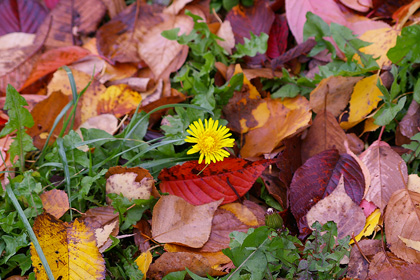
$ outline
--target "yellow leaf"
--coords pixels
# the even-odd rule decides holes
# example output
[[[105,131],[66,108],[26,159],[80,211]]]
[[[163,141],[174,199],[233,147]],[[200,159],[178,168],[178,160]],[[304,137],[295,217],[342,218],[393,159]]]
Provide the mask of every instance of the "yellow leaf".
[[[118,118],[123,116],[136,108],[142,99],[141,94],[137,92],[132,90],[125,84],[118,85],[109,86],[104,93],[100,95],[98,103],[97,108],[99,114],[110,113],[114,115]]]
[[[376,108],[378,104],[381,99],[382,94],[377,85],[378,75],[373,75],[363,79],[356,84],[350,100],[350,109],[348,121],[339,123],[343,129],[348,129],[356,125],[365,119],[368,114],[374,109]]]
[[[364,124],[364,129],[362,134],[366,133],[367,132],[371,132],[377,130],[380,126],[375,124],[374,121],[376,120],[372,117],[367,119],[366,120]]]
[[[146,279],[146,275],[150,265],[153,259],[152,255],[149,250],[145,252],[143,252],[135,261],[135,262],[139,268],[139,270],[141,270],[143,274],[143,278],[141,279],[145,280]]]
[[[371,235],[376,227],[378,225],[381,214],[379,209],[377,209],[373,212],[372,212],[366,220],[366,223],[364,228],[355,238],[358,242],[363,236],[367,236],[366,237]],[[353,239],[351,239],[349,244],[353,244],[354,243]]]
[[[362,34],[359,39],[371,43],[371,45],[361,48],[360,51],[366,54],[373,55],[374,59],[378,57],[380,58],[376,61],[380,67],[387,66],[391,65],[391,62],[386,55],[389,49],[395,46],[397,38],[400,32],[392,28],[382,28],[380,29],[369,30]],[[360,57],[356,54],[354,58],[359,62],[362,62]]]
[[[254,99],[258,99],[262,97],[254,85],[252,85],[245,75],[244,73],[243,84],[243,86],[248,86],[250,93],[249,98]],[[235,70],[233,75],[240,74],[238,73],[243,73],[243,71],[240,65],[238,64],[235,65]]]
[[[231,212],[232,213],[243,223],[249,226],[258,226],[258,221],[256,216],[244,205],[240,203],[231,203],[220,206],[219,208],[224,209]]]
[[[69,224],[63,222],[55,218],[47,212],[37,217],[35,221],[33,229],[42,248],[55,278],[64,280],[73,279],[105,279],[105,262],[96,245],[96,240],[93,230],[83,222],[76,220]],[[48,279],[47,275],[33,244],[31,244],[31,258],[37,280]]]

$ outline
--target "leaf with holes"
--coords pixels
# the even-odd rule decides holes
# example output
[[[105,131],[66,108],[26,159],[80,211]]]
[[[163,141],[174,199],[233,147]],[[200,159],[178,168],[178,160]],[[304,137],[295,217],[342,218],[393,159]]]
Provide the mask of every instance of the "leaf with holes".
[[[223,204],[230,203],[243,196],[252,186],[255,181],[269,164],[273,162],[272,160],[262,160],[253,162],[242,159],[234,159],[230,158],[223,161],[212,164],[206,167],[204,163],[200,164],[196,161],[189,161],[180,166],[175,166],[169,169],[163,169],[158,178],[161,180],[160,188],[162,192],[166,192],[183,198],[190,203],[196,205],[204,204],[224,198]],[[201,175],[196,175],[201,171]]]

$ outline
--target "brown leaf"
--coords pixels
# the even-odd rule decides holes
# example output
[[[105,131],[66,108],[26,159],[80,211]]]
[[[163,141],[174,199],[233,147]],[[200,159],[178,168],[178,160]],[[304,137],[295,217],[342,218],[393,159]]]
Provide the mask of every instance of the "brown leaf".
[[[206,243],[210,235],[211,227],[211,223],[214,213],[219,205],[222,203],[222,200],[211,202],[207,204],[196,206],[191,205],[181,198],[173,195],[168,195],[160,198],[154,208],[152,220],[152,228],[153,238],[160,243],[172,243],[184,245],[195,248],[200,248]]]
[[[161,279],[170,272],[181,271],[185,270],[186,267],[194,273],[198,275],[203,277],[208,275],[215,276],[221,276],[227,274],[224,272],[212,269],[206,258],[198,254],[186,252],[164,252],[150,267],[147,276],[152,279]]]
[[[117,211],[111,206],[107,206],[103,207],[92,208],[87,211],[82,219],[85,222],[94,230],[98,248],[101,253],[102,253],[108,248],[112,245],[112,240],[108,237],[111,235],[115,237],[119,234],[119,221],[118,219],[119,215]]]
[[[151,226],[149,222],[144,219],[142,219],[135,225],[133,225],[134,241],[136,245],[142,253],[147,251],[151,247],[149,239],[151,239],[152,234],[151,230]]]
[[[281,144],[282,140],[295,134],[301,131],[309,125],[311,121],[312,114],[309,108],[309,103],[306,98],[299,96],[292,99],[285,99],[282,101],[279,99],[266,98],[267,104],[267,109],[269,110],[270,114],[269,118],[263,127],[257,128],[250,131],[245,135],[245,143],[240,152],[242,157],[247,158],[253,158],[261,155],[270,153]],[[254,114],[259,114],[259,111],[256,110]]]
[[[316,116],[311,127],[310,126],[309,131],[302,143],[302,162],[304,162],[309,158],[325,150],[332,149],[337,149],[339,153],[345,153],[346,149],[344,145],[344,141],[346,140],[346,135],[343,130],[339,125],[337,121],[333,115],[328,111],[320,111]]]
[[[17,40],[16,45],[12,46],[9,45],[7,49],[5,49],[0,45],[0,94],[4,96],[8,84],[13,85],[17,90],[21,87],[28,77],[32,69],[40,54],[39,51],[42,45],[42,42],[35,43],[30,45],[21,47],[19,42]]]
[[[188,47],[184,45],[180,45],[178,42],[164,38],[161,34],[163,31],[175,28],[179,28],[179,35],[184,34],[189,34],[193,28],[194,23],[190,16],[182,15],[174,16],[167,19],[163,22],[156,25],[140,38],[138,45],[138,50],[140,58],[143,59],[152,71],[156,79],[169,77],[169,74],[177,70],[184,64],[188,51]]]
[[[105,14],[106,9],[104,4],[99,0],[74,0],[72,1],[60,1],[50,13],[50,14],[39,28],[37,34],[41,36],[47,36],[45,44],[48,48],[61,47],[72,45],[81,45],[80,35],[86,35],[92,32],[96,31],[97,26]],[[36,42],[40,42],[37,39]]]
[[[333,192],[329,195],[321,200],[310,209],[306,215],[308,225],[311,226],[316,221],[320,222],[322,225],[330,221],[334,221],[337,225],[337,237],[341,239],[348,235],[352,236],[352,234],[357,235],[363,230],[366,220],[363,210],[348,196],[344,188],[344,183],[343,176],[341,176],[339,183]]]
[[[331,113],[334,117],[338,117],[348,104],[353,88],[356,83],[362,79],[362,77],[349,77],[335,76],[331,76],[327,78],[322,80],[315,89],[311,92],[310,97],[310,106],[314,112],[318,114],[324,110],[326,110]]]
[[[353,246],[350,254],[350,258],[347,271],[346,276],[351,278],[355,278],[363,280],[367,277],[368,273],[369,263],[365,259],[362,254],[363,253],[367,258],[371,260],[375,254],[381,251],[382,244],[380,240],[369,240],[365,239],[367,240],[362,240],[358,242],[358,246]],[[359,249],[360,246],[361,252]]]
[[[102,1],[106,7],[106,8],[111,19],[115,16],[121,12],[127,7],[125,1],[123,0],[102,0]]]
[[[224,40],[217,40],[218,44],[222,47],[224,48],[227,53],[232,54],[232,50],[235,46],[235,40],[231,25],[229,21],[225,20],[221,25],[216,35]]]
[[[46,212],[52,215],[56,218],[58,219],[62,217],[66,211],[70,209],[67,193],[61,190],[54,189],[49,191],[48,191],[41,194],[40,197],[42,201],[43,207]]]
[[[411,263],[420,263],[420,251],[409,247],[405,242],[408,243],[406,239],[418,242],[420,241],[420,233],[418,229],[420,226],[420,211],[418,207],[420,203],[420,194],[403,188],[394,192],[390,198],[388,204],[385,217],[385,230],[387,241],[391,251],[398,257],[403,259]]]
[[[398,259],[396,256],[389,252],[387,252],[387,258],[384,252],[378,252],[374,257],[369,267],[369,275],[368,280],[394,280],[392,279],[410,280],[419,279],[420,275],[420,266],[417,264],[408,264],[402,260]]]
[[[137,199],[150,199],[152,191],[154,187],[154,180],[149,171],[143,168],[139,167],[128,168],[124,167],[117,166],[115,167],[111,167],[105,175],[107,179],[106,186],[106,193],[112,193],[121,194],[130,200]],[[111,201],[108,197],[107,200],[109,202]]]
[[[199,252],[216,252],[228,247],[230,240],[229,234],[233,231],[237,231],[246,232],[251,226],[242,223],[236,215],[228,210],[219,208],[216,211],[213,218],[210,236],[207,242],[199,250]],[[265,216],[264,218],[265,211],[258,205],[246,199],[243,203],[257,218],[258,226],[261,226],[265,224]]]
[[[160,23],[164,20],[158,13],[162,12],[162,7],[158,5],[150,5],[141,1],[138,10],[136,3],[129,6],[110,21],[99,28],[96,34],[98,51],[100,55],[104,56],[109,59],[112,63],[119,62],[128,62],[139,63],[141,60],[138,53],[138,39],[154,26]],[[136,20],[137,13],[138,15]]]
[[[64,95],[61,91],[55,91],[50,94],[47,98],[40,102],[35,105],[31,112],[34,120],[35,125],[28,129],[27,128],[27,132],[34,140],[34,144],[38,149],[42,149],[45,143],[46,139],[45,135],[49,134],[53,126],[54,122],[56,118],[69,101],[69,96]],[[60,121],[54,131],[50,140],[50,143],[53,143],[57,134],[61,131],[63,125],[63,121]],[[80,118],[76,117],[75,122],[75,127],[79,126],[80,122]],[[67,115],[70,113],[69,111]]]
[[[413,99],[409,107],[407,112],[404,116],[399,124],[398,123],[399,130],[404,137],[410,138],[412,137],[419,132],[420,122],[420,107],[418,103]]]
[[[392,194],[399,189],[404,189],[405,185],[408,180],[407,167],[403,159],[394,151],[390,147],[387,143],[380,141],[375,141],[369,148],[360,155],[360,159],[364,162],[370,173],[371,177],[371,185],[364,198],[368,201],[373,202],[376,206],[380,208],[382,213]]]

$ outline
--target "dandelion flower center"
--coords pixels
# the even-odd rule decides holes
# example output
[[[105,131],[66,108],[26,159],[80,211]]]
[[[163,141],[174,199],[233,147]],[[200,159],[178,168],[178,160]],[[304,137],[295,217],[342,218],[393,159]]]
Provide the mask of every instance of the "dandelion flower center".
[[[200,153],[199,162],[200,164],[205,158],[205,163],[209,164],[210,162],[223,161],[224,158],[229,156],[229,153],[223,148],[228,147],[233,147],[234,143],[234,139],[230,138],[231,133],[229,133],[229,129],[224,126],[219,126],[218,120],[214,121],[211,117],[209,120],[205,120],[204,125],[201,119],[192,123],[187,131],[191,135],[186,137],[185,141],[191,143],[196,143],[186,154]]]

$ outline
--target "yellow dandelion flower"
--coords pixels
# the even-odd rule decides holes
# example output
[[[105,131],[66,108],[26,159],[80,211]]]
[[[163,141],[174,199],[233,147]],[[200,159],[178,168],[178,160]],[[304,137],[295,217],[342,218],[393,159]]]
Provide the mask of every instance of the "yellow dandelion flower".
[[[209,120],[205,120],[204,126],[201,119],[192,123],[187,131],[191,136],[186,137],[185,141],[191,143],[196,143],[186,154],[191,154],[195,153],[200,152],[199,163],[200,165],[205,157],[205,163],[208,164],[212,161],[215,163],[217,161],[223,161],[224,158],[229,156],[229,153],[222,148],[227,147],[233,147],[234,143],[234,139],[230,138],[231,134],[228,128],[224,126],[219,126],[219,120],[214,121],[211,117]]]

